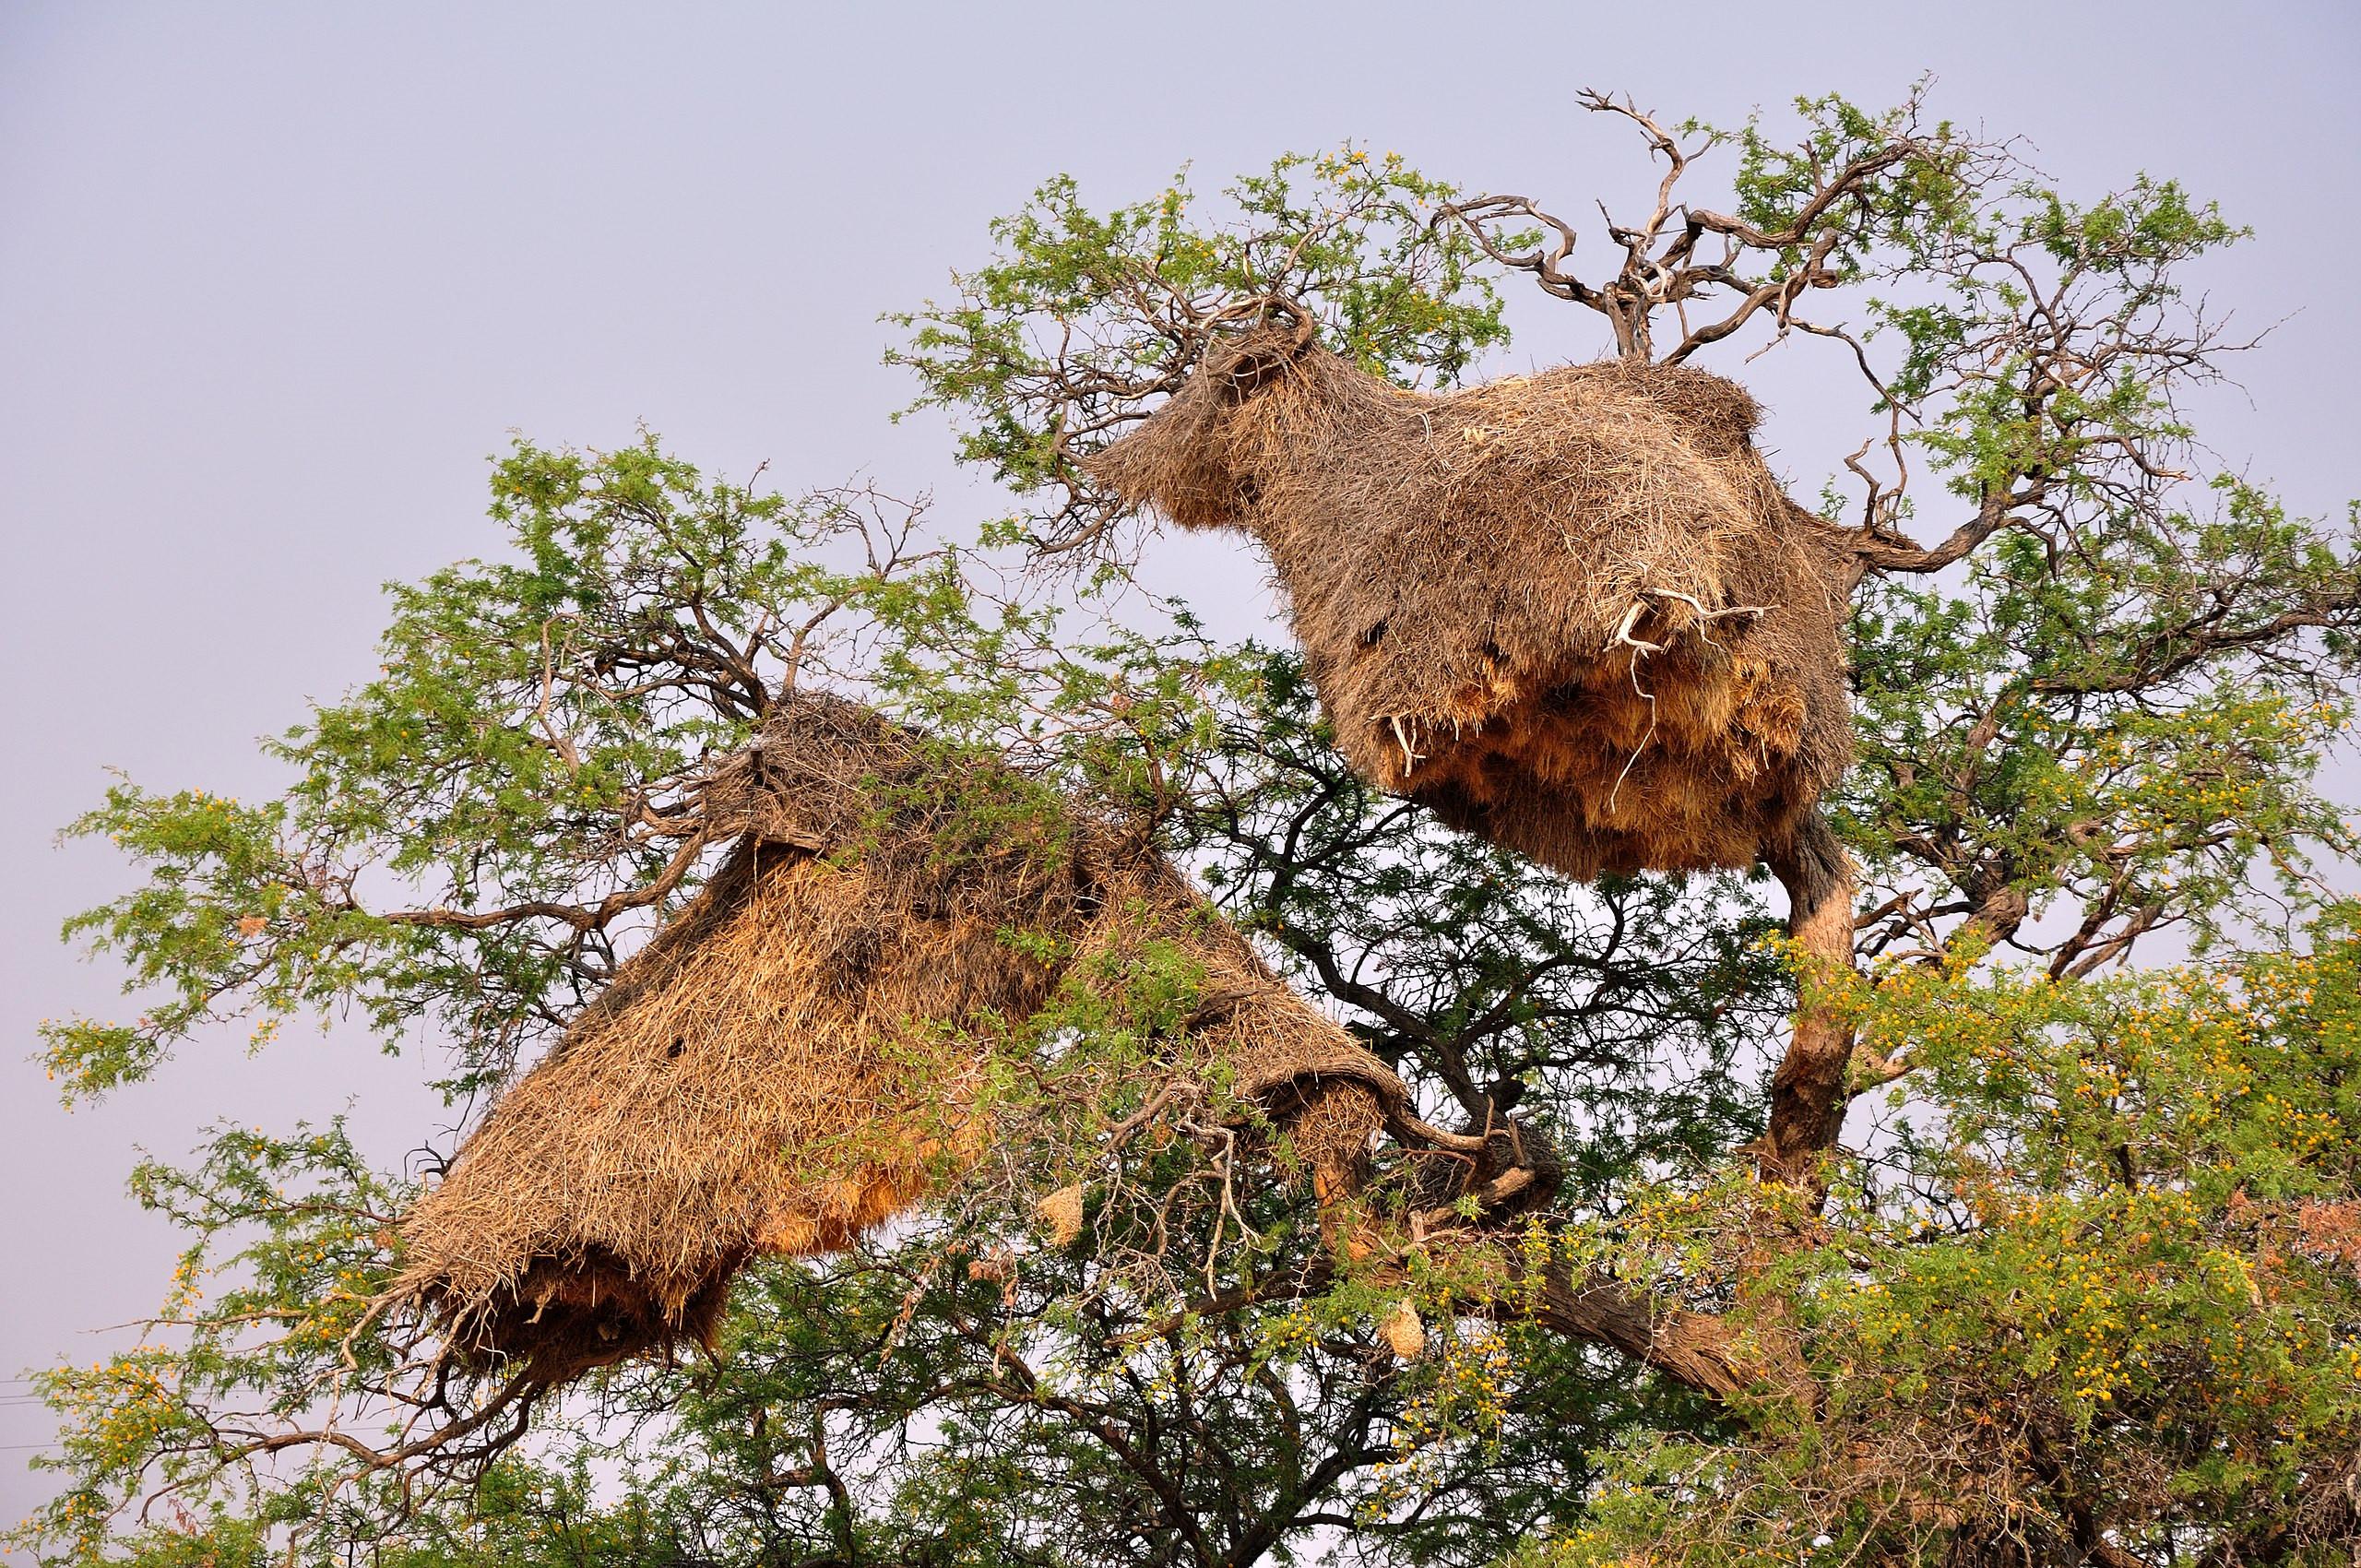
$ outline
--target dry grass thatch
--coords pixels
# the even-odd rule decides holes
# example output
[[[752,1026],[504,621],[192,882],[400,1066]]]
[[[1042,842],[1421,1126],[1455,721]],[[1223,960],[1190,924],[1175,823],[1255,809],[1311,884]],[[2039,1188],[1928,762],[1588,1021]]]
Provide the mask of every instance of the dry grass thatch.
[[[1217,348],[1162,410],[1091,460],[1091,472],[1131,505],[1152,505],[1181,527],[1249,531],[1269,550],[1313,680],[1348,760],[1372,783],[1427,803],[1447,821],[1571,873],[1744,866],[1784,843],[1852,755],[1840,564],[1827,528],[1787,500],[1750,441],[1759,410],[1737,385],[1689,367],[1603,362],[1439,396],[1410,395],[1282,329],[1264,327]]]
[[[1220,1063],[1237,1091],[1282,1119],[1324,1190],[1349,1177],[1377,1128],[1404,1106],[1400,1080],[1280,982],[1177,872],[1121,824],[1095,818],[1006,770],[961,765],[855,704],[806,695],[781,704],[754,746],[718,773],[706,809],[739,841],[716,876],[581,1015],[560,1047],[506,1092],[400,1229],[407,1257],[396,1293],[439,1317],[463,1358],[504,1361],[546,1382],[692,1337],[709,1337],[733,1273],[756,1254],[831,1251],[926,1197],[979,1155],[991,1134],[975,1099],[994,1028],[1038,1013],[1064,979],[1109,972],[1095,960],[1160,938],[1203,967],[1179,1074]],[[1054,949],[1006,941],[1011,931],[1056,939]]]

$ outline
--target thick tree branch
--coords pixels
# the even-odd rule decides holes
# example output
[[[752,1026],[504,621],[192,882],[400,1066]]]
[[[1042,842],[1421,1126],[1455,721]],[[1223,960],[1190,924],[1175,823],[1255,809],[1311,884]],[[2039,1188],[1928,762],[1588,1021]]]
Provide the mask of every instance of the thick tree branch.
[[[1817,1159],[1835,1146],[1844,1121],[1845,1076],[1854,1044],[1851,1031],[1826,1009],[1806,1003],[1794,1016],[1789,1045],[1773,1078],[1768,1129],[1754,1152],[1766,1177],[1794,1184],[1810,1182]],[[1770,857],[1770,866],[1789,896],[1789,934],[1809,963],[1848,970],[1855,962],[1855,875],[1849,857],[1818,814],[1809,817],[1793,842]]]

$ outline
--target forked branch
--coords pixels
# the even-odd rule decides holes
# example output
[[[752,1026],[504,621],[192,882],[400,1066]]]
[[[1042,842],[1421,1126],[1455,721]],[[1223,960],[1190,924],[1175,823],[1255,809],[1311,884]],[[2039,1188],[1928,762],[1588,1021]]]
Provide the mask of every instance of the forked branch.
[[[1622,358],[1679,362],[1768,315],[1782,334],[1791,327],[1850,340],[1843,327],[1802,321],[1795,311],[1808,291],[1834,287],[1850,276],[1890,175],[1915,162],[1948,166],[1959,160],[1959,149],[1941,135],[1920,132],[1916,99],[1833,169],[1813,159],[1807,188],[1791,195],[1777,222],[1764,222],[1679,201],[1677,187],[1699,156],[1733,137],[1697,125],[1668,127],[1631,101],[1587,89],[1578,97],[1584,109],[1622,117],[1638,128],[1663,169],[1651,211],[1634,223],[1620,222],[1601,209],[1606,236],[1622,252],[1611,275],[1586,281],[1569,267],[1579,238],[1573,226],[1524,196],[1489,195],[1444,206],[1434,224],[1458,226],[1496,265],[1529,273],[1545,291],[1605,315]],[[1691,303],[1728,300],[1730,308],[1700,324],[1690,320]],[[1659,354],[1657,313],[1673,311],[1679,335]]]

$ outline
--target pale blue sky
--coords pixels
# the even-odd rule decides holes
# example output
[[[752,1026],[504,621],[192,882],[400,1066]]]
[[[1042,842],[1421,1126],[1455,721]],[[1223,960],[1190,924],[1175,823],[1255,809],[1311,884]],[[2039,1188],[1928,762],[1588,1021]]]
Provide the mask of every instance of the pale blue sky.
[[[259,1059],[215,1039],[147,1085],[67,1118],[25,1060],[39,1017],[113,1007],[111,977],[55,944],[58,920],[125,884],[107,854],[50,840],[119,766],[151,784],[265,794],[274,780],[251,743],[372,671],[379,585],[492,546],[481,513],[484,459],[516,428],[547,441],[611,445],[646,421],[683,455],[739,475],[762,460],[790,489],[869,472],[893,489],[936,488],[953,518],[989,499],[949,467],[938,422],[886,422],[909,388],[880,358],[880,312],[917,303],[985,252],[984,222],[1062,170],[1106,201],[1136,197],[1190,161],[1208,186],[1285,150],[1358,138],[1469,185],[1531,193],[1572,214],[1645,181],[1635,146],[1571,103],[1584,85],[1723,121],[1829,88],[1883,102],[1931,70],[1940,113],[2029,138],[2037,164],[2085,191],[2148,172],[2179,176],[2261,234],[2208,273],[2218,301],[2255,326],[2293,315],[2209,409],[2223,452],[2319,514],[2361,492],[2350,390],[2361,334],[2345,262],[2361,250],[2361,26],[2351,5],[2021,4],[1852,6],[158,6],[0,2],[0,517],[6,523],[6,662],[0,921],[0,1377],[64,1354],[87,1360],[158,1297],[174,1241],[121,1195],[135,1144],[176,1155],[218,1114],[279,1123],[352,1104],[363,1138],[390,1159],[436,1130],[439,1110],[356,1031],[291,1033]],[[1770,443],[1801,493],[1815,493],[1859,410],[1836,365],[1764,365]],[[1251,561],[1210,544],[1158,557],[1176,583],[1243,616],[1265,602]],[[43,1421],[0,1383],[0,1509],[16,1518],[41,1489],[18,1467]],[[1588,324],[1541,300],[1520,303],[1518,363],[1590,355]]]

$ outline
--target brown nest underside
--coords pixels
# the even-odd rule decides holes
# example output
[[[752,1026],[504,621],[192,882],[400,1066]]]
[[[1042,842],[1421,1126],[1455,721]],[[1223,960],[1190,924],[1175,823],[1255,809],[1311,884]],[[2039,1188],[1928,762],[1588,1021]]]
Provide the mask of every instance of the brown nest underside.
[[[1440,397],[1407,393],[1277,328],[1261,328],[1218,348],[1155,416],[1092,458],[1089,469],[1130,505],[1152,505],[1181,527],[1248,531],[1268,550],[1312,680],[1346,756],[1374,785],[1429,804],[1446,821],[1572,874],[1745,866],[1783,846],[1852,756],[1842,562],[1830,528],[1787,500],[1750,441],[1760,410],[1735,384],[1688,367],[1609,362],[1516,377]]]

